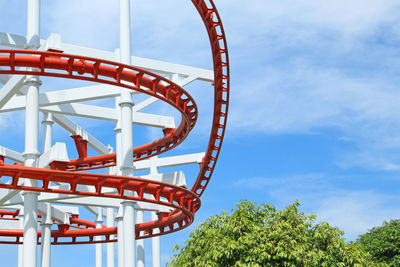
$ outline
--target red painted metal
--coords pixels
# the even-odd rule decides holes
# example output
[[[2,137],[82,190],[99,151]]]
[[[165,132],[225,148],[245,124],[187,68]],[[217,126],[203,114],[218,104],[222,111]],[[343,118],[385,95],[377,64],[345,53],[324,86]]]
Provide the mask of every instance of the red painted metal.
[[[200,207],[200,198],[208,184],[216,164],[220,151],[226,128],[229,100],[229,62],[226,38],[220,17],[212,0],[192,0],[205,25],[210,41],[212,52],[214,71],[214,109],[211,133],[205,156],[200,166],[199,174],[191,190],[163,183],[138,178],[75,172],[71,171],[108,167],[115,165],[115,153],[92,157],[86,157],[82,144],[78,142],[77,146],[80,158],[70,161],[65,168],[68,171],[50,170],[26,167],[19,165],[6,165],[0,166],[0,175],[12,177],[12,184],[0,184],[0,188],[90,196],[117,198],[161,204],[171,207],[172,211],[168,213],[159,213],[158,220],[142,223],[136,225],[136,239],[158,236],[177,231],[186,227],[193,222],[194,214]],[[181,143],[195,124],[197,117],[197,108],[194,101],[187,92],[177,85],[162,77],[144,70],[119,63],[74,55],[68,55],[57,52],[48,52],[13,50],[0,50],[0,66],[10,67],[8,70],[0,70],[0,73],[11,74],[25,74],[86,80],[119,86],[139,91],[161,99],[180,111],[182,115],[181,123],[177,128],[164,131],[165,137],[148,144],[133,149],[134,160],[141,160],[161,153],[171,149]],[[105,236],[106,240],[100,242],[113,242],[109,236],[117,234],[116,227],[95,229],[89,228],[72,230],[61,227],[58,232],[54,232],[54,238],[53,243],[58,244],[59,238],[70,237],[71,241],[62,244],[78,244],[77,237],[89,237],[84,243],[95,243],[93,237],[99,235]],[[35,179],[41,181],[41,186],[36,188],[17,185],[20,177]],[[21,233],[17,230],[0,231],[0,236],[15,236],[18,243]],[[49,187],[50,182],[60,182],[68,184],[69,188],[55,188]],[[94,191],[77,191],[78,185],[85,185],[95,187]],[[123,190],[131,190],[137,192],[137,197],[126,196]],[[104,187],[116,189],[116,193],[105,193],[101,191]],[[28,69],[16,69],[16,67],[28,67]],[[159,229],[159,233],[155,233],[155,229]]]

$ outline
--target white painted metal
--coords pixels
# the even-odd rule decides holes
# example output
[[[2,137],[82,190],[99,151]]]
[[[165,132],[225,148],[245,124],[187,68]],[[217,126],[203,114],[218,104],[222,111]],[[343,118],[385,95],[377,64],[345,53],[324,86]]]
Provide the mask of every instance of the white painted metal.
[[[133,155],[132,151],[133,147],[132,134],[132,108],[133,104],[130,93],[122,87],[119,105],[120,109],[121,140],[120,151],[117,150],[117,157],[121,157],[121,174],[124,176],[133,176]],[[124,267],[135,267],[135,218],[134,203],[131,201],[123,201],[124,214],[123,219],[124,243]],[[120,0],[120,59],[122,63],[130,64],[131,52],[130,14],[130,0]]]
[[[71,205],[94,206],[96,207],[117,208],[120,206],[123,201],[117,199],[111,198],[85,197],[70,195],[59,194],[41,193],[38,199],[39,203],[44,202]],[[171,210],[171,208],[156,204],[144,202],[134,202],[134,208],[138,210],[151,211],[163,212],[167,212]],[[23,198],[17,195],[5,203],[4,202],[3,206],[8,208],[23,204]]]
[[[150,174],[141,177],[186,187],[184,172],[179,171],[168,173],[158,173],[158,168],[201,163],[205,153],[160,158],[156,157],[133,163],[132,146],[132,124],[163,128],[176,128],[173,117],[138,112],[155,103],[159,99],[151,97],[133,107],[132,96],[138,92],[106,85],[97,85],[43,93],[39,94],[40,81],[37,77],[16,75],[1,75],[0,82],[4,84],[0,91],[0,113],[26,109],[25,150],[23,154],[0,146],[0,155],[17,162],[25,162],[26,166],[48,168],[50,163],[56,160],[65,162],[69,160],[65,144],[57,143],[52,147],[53,129],[51,125],[55,122],[72,134],[82,136],[95,151],[101,154],[112,153],[109,148],[66,116],[69,115],[116,122],[115,134],[116,138],[117,166],[110,169],[109,173],[133,177],[133,171],[150,169]],[[50,266],[51,219],[69,225],[69,214],[79,214],[78,205],[83,206],[97,216],[96,227],[102,227],[103,207],[106,207],[107,227],[114,226],[114,209],[118,208],[116,219],[118,232],[118,266],[128,267],[135,266],[137,257],[137,266],[145,266],[144,240],[138,240],[135,248],[135,209],[138,223],[144,222],[144,212],[151,212],[152,220],[157,220],[157,212],[169,212],[171,208],[152,203],[125,201],[91,197],[44,193],[40,195],[30,192],[24,192],[22,196],[15,190],[0,190],[0,205],[21,210],[18,223],[24,228],[24,246],[19,246],[18,266],[36,267],[37,249],[37,210],[43,214],[42,233],[42,266]],[[155,60],[131,56],[130,11],[130,0],[120,0],[120,48],[117,53],[76,46],[63,43],[60,35],[52,34],[45,40],[39,40],[39,26],[40,0],[28,0],[28,24],[27,37],[0,32],[0,45],[20,48],[44,50],[53,49],[71,53],[123,62],[167,76],[182,87],[196,80],[213,81],[213,71]],[[116,108],[101,107],[75,102],[81,102],[109,98],[116,97]],[[160,238],[155,236],[152,240],[153,266],[160,267]],[[38,141],[39,111],[43,112],[43,155],[39,157]],[[115,244],[110,242],[107,246],[107,267],[115,267]],[[102,266],[102,255],[101,244],[96,244],[96,267]],[[92,192],[96,189],[80,184],[77,189],[81,191]],[[25,179],[24,184],[31,187],[37,183],[33,180]],[[66,184],[51,184],[52,188],[69,188]],[[114,192],[116,189],[105,188],[103,192]],[[59,204],[74,206],[54,206],[54,203]],[[103,237],[95,237],[96,241]]]
[[[115,265],[115,243],[107,243],[107,267],[114,267]],[[114,220],[115,222],[114,213],[114,208],[107,208],[106,211],[106,219],[107,227],[114,227]],[[113,237],[115,236],[111,236],[111,239],[115,238]]]
[[[24,81],[26,77],[25,75],[13,75],[4,85],[1,89],[0,92],[0,108],[4,107],[9,100],[21,89],[24,84]]]
[[[109,151],[108,147],[100,142],[99,140],[94,137],[89,133],[82,128],[71,120],[65,116],[58,114],[53,114],[53,117],[54,121],[62,127],[73,135],[79,135],[83,137],[87,137],[88,145],[92,148],[97,152],[101,154],[107,154]]]
[[[96,256],[95,261],[95,266],[98,267],[102,267],[102,243],[96,243],[95,246],[95,252]],[[102,228],[103,219],[102,218],[102,208],[98,208],[98,215],[96,219],[96,228]],[[102,239],[102,237],[100,236],[96,236],[95,239],[97,241],[101,241]]]
[[[39,94],[39,101],[40,107],[52,106],[53,105],[65,104],[102,99],[114,97],[118,96],[120,93],[120,89],[109,85],[94,85],[96,86],[91,86],[61,90],[43,93]],[[3,99],[0,103],[1,108],[0,113],[21,110],[25,108],[26,96],[16,96],[11,99],[4,105],[2,105]],[[9,81],[9,83],[15,84],[15,81],[12,83],[12,79],[15,77],[24,77],[22,76],[13,76]],[[18,89],[18,84],[12,88],[17,88],[14,90],[18,90],[22,87],[22,83]],[[16,93],[14,91],[11,97]],[[4,98],[0,96],[0,100]],[[0,91],[3,92],[3,87]]]
[[[185,176],[183,172],[181,171],[176,171],[178,172],[165,173],[153,174],[141,176],[142,178],[146,178],[151,180],[160,181],[165,183],[172,184],[179,186],[183,186],[185,187],[187,186]]]
[[[45,205],[46,209],[46,213],[42,214],[42,221],[41,226],[42,230],[41,245],[41,267],[50,267],[51,265],[51,240],[52,212],[52,208],[50,204],[46,203]]]
[[[40,80],[36,77],[28,75],[24,83],[27,87],[25,129],[25,150],[24,155],[25,161],[25,165],[35,167],[37,162],[36,162],[39,155],[38,145],[39,137],[39,94]],[[23,267],[36,267],[37,263],[37,193],[28,191],[23,193],[24,197],[24,228],[23,251]],[[27,49],[37,49],[40,45],[40,39],[39,35],[40,31],[40,0],[28,0],[27,32]],[[25,185],[30,186],[38,184],[36,182],[25,178]]]
[[[145,267],[145,248],[144,239],[140,239],[136,241],[137,257],[137,267]],[[136,223],[138,223],[139,224],[144,222],[144,212],[139,210],[137,210],[136,215]]]
[[[43,126],[43,153],[47,152],[51,149],[52,145],[53,126],[54,122],[53,119],[53,115],[54,114],[45,112],[44,114],[43,112],[42,128]]]
[[[19,163],[23,163],[25,161],[24,158],[21,153],[15,151],[4,147],[0,146],[0,155],[5,157],[6,158],[14,161]]]
[[[160,249],[160,238],[161,237],[157,236],[156,237],[152,237],[152,261],[153,267],[160,267],[161,263],[161,259],[160,257],[161,253]],[[150,175],[158,175],[158,168],[157,161],[158,157],[156,156],[151,158],[150,157],[149,163],[150,161]],[[158,219],[157,212],[152,210],[151,215],[151,220],[154,221]],[[155,234],[159,233],[159,229],[155,229],[154,232]]]
[[[160,99],[156,98],[157,97],[150,97],[145,100],[137,104],[133,107],[133,112],[137,112],[151,105]]]
[[[123,219],[123,207],[121,204],[119,208],[118,207],[118,212],[116,217],[117,227],[117,233],[118,237],[117,244],[117,251],[118,263],[118,267],[124,267],[124,233],[123,224],[124,226]]]
[[[141,68],[161,74],[178,74],[185,77],[196,77],[196,79],[209,82],[213,82],[214,75],[212,70],[204,69],[178,64],[135,56],[131,56],[132,65]],[[46,40],[41,39],[41,43],[44,48],[50,48],[62,51],[66,53],[81,55],[114,61],[119,60],[114,52],[106,51],[63,43],[60,36],[55,36],[58,34],[53,34]],[[0,32],[0,45],[18,48],[24,48],[26,43],[26,38],[18,35]],[[54,41],[51,39],[60,38],[60,40]],[[57,41],[60,45],[56,45]],[[46,44],[48,43],[53,43],[50,45]]]
[[[193,153],[195,154],[190,154],[175,156],[161,158],[155,157],[152,158],[147,160],[142,160],[134,163],[135,170],[143,170],[150,169],[150,168],[152,164],[157,166],[158,168],[163,167],[170,167],[189,164],[201,163],[205,153]]]
[[[5,74],[0,74],[0,83],[5,84],[10,78],[10,76]],[[0,69],[2,69],[1,67]]]
[[[159,267],[161,266],[161,262],[160,243],[160,237],[158,236],[152,238],[152,259],[153,267]],[[157,213],[155,212],[151,212],[151,216],[152,220],[157,220],[158,218]],[[159,232],[157,228],[155,231],[156,235]]]
[[[17,266],[19,267],[23,267],[23,245],[18,245],[18,262]],[[19,228],[22,229],[24,228],[24,209],[23,205],[20,209],[18,217],[19,221]]]
[[[2,45],[11,47],[16,48],[24,48],[26,44],[26,38],[27,37],[14,34],[0,32],[0,44]]]
[[[64,104],[49,106],[40,107],[40,110],[46,112],[51,112],[60,114],[76,116],[94,119],[104,120],[109,121],[118,121],[118,114],[116,110],[111,108],[102,107],[84,104],[72,103]],[[131,122],[132,123],[140,125],[156,127],[163,128],[175,128],[174,117],[153,114],[134,112],[135,116]],[[125,92],[129,95],[130,96],[129,92]],[[122,89],[125,91],[128,89]]]
[[[38,162],[37,166],[40,168],[48,168],[50,163],[55,162],[53,161],[65,162],[69,162],[66,145],[65,143],[60,143],[58,142],[54,144],[56,145],[50,147],[50,149],[40,156]]]

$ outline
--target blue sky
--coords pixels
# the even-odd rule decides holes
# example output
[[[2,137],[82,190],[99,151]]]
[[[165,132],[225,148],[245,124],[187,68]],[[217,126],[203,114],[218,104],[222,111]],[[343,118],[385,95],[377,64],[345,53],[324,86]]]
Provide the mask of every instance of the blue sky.
[[[400,4],[396,1],[352,0],[321,1],[289,0],[274,1],[266,0],[233,1],[229,0],[215,0],[225,26],[231,62],[231,97],[228,127],[221,155],[212,179],[202,199],[202,207],[197,214],[195,223],[189,229],[161,238],[163,263],[169,260],[174,245],[183,243],[195,226],[208,217],[233,208],[242,198],[261,203],[272,203],[282,209],[297,199],[302,203],[301,209],[306,213],[316,213],[318,220],[325,221],[344,230],[346,239],[353,240],[373,226],[381,225],[384,220],[400,217],[400,159],[400,105],[400,72]],[[133,55],[170,61],[205,68],[211,68],[211,54],[205,30],[190,1],[162,0],[132,1]],[[60,33],[64,42],[112,51],[118,47],[118,1],[67,1],[42,1],[42,38],[47,38],[51,32]],[[204,151],[209,135],[212,95],[211,85],[197,81],[186,88],[194,97],[199,107],[200,115],[196,128],[179,148],[169,155]],[[3,16],[0,20],[0,31],[25,35],[26,26],[24,1],[0,1]],[[76,258],[63,254],[64,249],[57,247],[54,251],[54,266],[70,266],[78,262],[82,266],[94,266],[94,247],[67,247]],[[14,129],[22,139],[23,132],[23,113],[12,116],[1,116],[2,129],[0,133],[2,144],[22,149],[21,142],[10,140],[9,128]],[[89,130],[98,133],[103,142],[113,144],[112,125],[93,121],[84,121]],[[160,131],[137,128],[134,142],[140,143],[160,135]],[[62,88],[78,86],[78,82],[49,80],[43,89],[50,90],[56,85]],[[196,166],[184,168],[189,185],[193,183],[196,171]],[[169,109],[160,104],[148,111],[174,114]],[[56,138],[65,139],[67,135],[58,128]],[[3,253],[15,254],[15,248],[4,247]]]

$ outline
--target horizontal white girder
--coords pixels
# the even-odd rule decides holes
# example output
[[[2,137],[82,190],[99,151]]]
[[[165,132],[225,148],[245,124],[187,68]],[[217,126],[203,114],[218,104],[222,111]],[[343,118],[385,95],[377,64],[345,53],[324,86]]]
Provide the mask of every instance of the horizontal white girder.
[[[158,168],[163,167],[170,167],[189,164],[200,163],[201,163],[205,153],[193,153],[195,154],[191,154],[175,156],[161,158],[155,157],[150,158],[150,159],[134,162],[134,166],[135,170],[144,170],[149,169],[153,166]]]
[[[39,107],[40,111],[55,113],[74,116],[110,121],[117,121],[117,113],[116,109],[103,107],[84,104],[71,103],[69,104],[63,104],[51,106]]]
[[[89,197],[83,196],[69,195],[49,193],[41,193],[38,198],[39,203],[53,203],[69,205],[79,205],[88,206],[105,207],[118,208],[124,200],[113,198]],[[141,202],[135,202],[136,209],[166,212],[169,211],[169,208],[161,205],[151,203]],[[4,204],[7,208],[12,208],[17,207],[23,204],[23,198],[19,194],[11,200]],[[61,211],[66,212],[73,214],[79,214],[78,207],[72,207],[54,206]],[[70,208],[75,208],[77,211],[71,211]],[[56,218],[59,219],[60,217]]]
[[[146,178],[150,180],[153,180],[175,185],[180,186],[187,186],[185,176],[183,172],[182,171],[178,171],[176,172],[166,173],[148,174],[150,175],[141,176],[141,178]]]
[[[69,224],[69,214],[75,214],[79,215],[79,208],[77,207],[70,207],[56,206],[52,205],[51,208],[51,218],[60,223],[65,224]],[[15,197],[16,199],[16,203],[21,202],[17,204],[7,206],[7,208],[17,209],[17,210],[21,208],[23,204],[23,199],[21,195],[19,195]],[[38,202],[38,211],[43,214],[41,215],[47,214],[47,210],[46,203],[42,202]],[[42,218],[44,217],[43,215]]]
[[[26,44],[26,37],[24,36],[17,35],[13,34],[0,32],[0,45],[7,46],[15,48],[24,48]]]
[[[158,73],[169,74],[178,74],[186,77],[191,76],[204,81],[213,82],[214,76],[213,71],[184,65],[171,63],[163,61],[133,56],[131,58],[132,65],[141,68]],[[65,53],[81,55],[115,61],[119,61],[118,55],[114,52],[100,50],[62,43],[60,35],[56,34],[51,34],[47,40],[41,40],[41,46],[44,47],[64,51]],[[24,48],[26,43],[26,37],[7,33],[0,33],[0,45],[18,48]]]
[[[92,86],[55,91],[39,94],[39,104],[41,107],[78,102],[94,100],[103,99],[105,98],[116,97],[120,95],[120,88],[115,87],[108,85],[96,85]],[[24,110],[26,103],[26,96],[16,96],[9,100],[0,110],[1,113],[6,112],[20,110]]]
[[[22,153],[17,152],[13,150],[0,146],[0,155],[5,157],[6,158],[14,161],[19,163],[23,163],[25,160],[22,155]]]
[[[90,197],[84,197],[82,198],[74,198],[68,199],[52,200],[52,203],[55,203],[71,205],[82,205],[95,215],[97,215],[97,211],[93,209],[90,210],[90,207],[95,206],[93,207],[115,208],[119,208],[121,204],[124,200],[116,199],[112,198]],[[169,212],[171,208],[161,205],[152,203],[142,202],[134,202],[134,206],[136,210],[142,210],[162,212]]]
[[[75,116],[83,117],[87,118],[104,120],[117,122],[118,118],[118,113],[116,109],[91,105],[75,103],[69,104],[63,104],[51,106],[40,107],[40,111]],[[143,113],[137,112],[133,112],[133,124],[155,127],[164,128],[175,128],[174,118],[173,117],[154,114]]]

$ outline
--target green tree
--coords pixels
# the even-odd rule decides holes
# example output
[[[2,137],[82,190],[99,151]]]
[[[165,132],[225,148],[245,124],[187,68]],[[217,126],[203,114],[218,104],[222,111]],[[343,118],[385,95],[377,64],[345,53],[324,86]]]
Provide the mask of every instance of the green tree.
[[[178,245],[173,249],[179,253],[171,257],[172,262],[168,266],[374,266],[369,254],[364,251],[358,243],[346,244],[342,237],[343,232],[325,222],[315,224],[316,215],[307,216],[299,210],[299,202],[294,203],[283,210],[278,210],[272,205],[262,205],[258,206],[254,203],[243,200],[229,216],[225,211],[220,215],[212,216],[198,226],[181,249]]]
[[[369,252],[372,256],[373,260],[377,262],[385,262],[391,266],[400,266],[400,220],[392,220],[389,222],[384,222],[382,226],[378,227],[374,227],[365,234],[361,235],[357,241],[363,247],[365,251]]]

